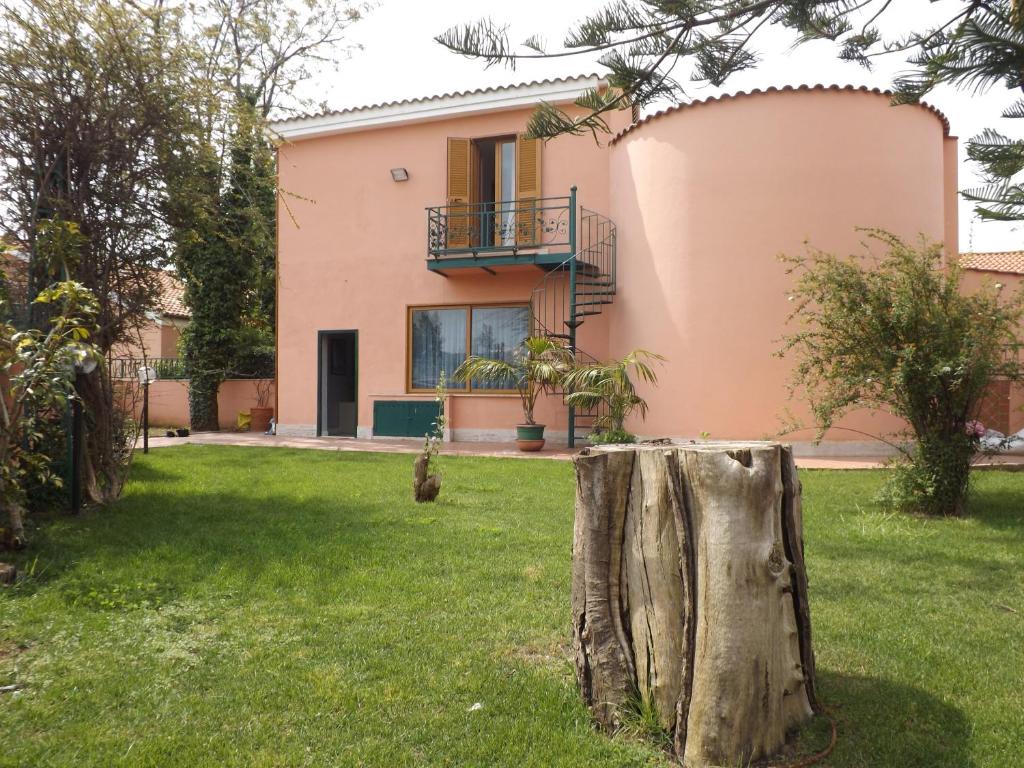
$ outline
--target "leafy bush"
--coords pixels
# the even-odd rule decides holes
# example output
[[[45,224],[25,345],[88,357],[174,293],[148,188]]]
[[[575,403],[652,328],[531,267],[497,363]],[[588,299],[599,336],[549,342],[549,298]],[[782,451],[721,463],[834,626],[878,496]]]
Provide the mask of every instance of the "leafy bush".
[[[158,380],[176,380],[186,378],[186,373],[184,360],[168,358],[156,358],[148,361],[149,365],[155,370]]]
[[[97,351],[90,341],[94,334],[97,306],[93,294],[78,283],[68,281],[55,284],[39,293],[34,301],[50,309],[49,329],[19,331],[8,322],[0,322],[0,400],[3,406],[0,410],[0,510],[7,513],[2,535],[5,544],[15,549],[26,544],[23,513],[28,491],[34,487],[61,486],[62,478],[54,472],[59,453],[52,426],[75,396],[74,383],[76,365],[99,362]]]
[[[897,507],[944,515],[958,515],[964,512],[971,461],[979,445],[977,431],[969,426],[977,418],[986,389],[995,378],[1020,378],[1017,335],[1024,307],[1021,296],[1003,300],[999,284],[990,284],[971,296],[961,293],[961,270],[956,263],[945,264],[940,245],[923,241],[918,248],[885,231],[867,230],[869,239],[888,251],[878,258],[869,251],[845,259],[810,248],[805,256],[781,257],[797,277],[791,298],[796,304],[791,319],[800,323],[802,329],[788,337],[780,354],[796,355],[793,390],[805,393],[818,427],[818,439],[844,414],[857,407],[887,410],[907,421],[910,432],[892,440],[903,455],[887,496]],[[904,438],[914,438],[910,448],[903,447]]]
[[[607,444],[630,444],[636,442],[636,436],[622,429],[610,429],[606,431],[595,431],[588,436],[588,440],[594,445]]]
[[[235,343],[234,358],[227,374],[229,378],[275,378],[275,351],[273,331],[263,327],[245,326],[235,334]]]
[[[68,461],[69,436],[64,412],[50,412],[36,421],[37,434],[36,451],[48,459],[48,469],[43,475],[29,474],[23,478],[24,487],[25,509],[30,513],[44,512],[65,508],[68,502],[68,488],[64,487],[63,480],[70,472]]]

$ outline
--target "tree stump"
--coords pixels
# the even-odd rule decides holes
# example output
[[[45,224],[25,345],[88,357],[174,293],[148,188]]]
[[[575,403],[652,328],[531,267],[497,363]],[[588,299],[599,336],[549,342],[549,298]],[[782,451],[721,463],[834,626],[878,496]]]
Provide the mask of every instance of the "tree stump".
[[[790,447],[772,443],[711,443],[707,444],[612,446],[590,449],[575,458],[577,485],[573,550],[572,607],[576,673],[581,692],[599,724],[614,732],[632,707],[656,712],[661,726],[672,736],[675,753],[688,766],[734,766],[778,754],[788,734],[820,711],[815,695],[814,668],[802,534],[801,489]]]
[[[414,472],[413,485],[415,502],[433,502],[438,496],[441,485],[441,478],[436,474],[428,474],[430,466],[430,456],[424,452],[414,461]]]

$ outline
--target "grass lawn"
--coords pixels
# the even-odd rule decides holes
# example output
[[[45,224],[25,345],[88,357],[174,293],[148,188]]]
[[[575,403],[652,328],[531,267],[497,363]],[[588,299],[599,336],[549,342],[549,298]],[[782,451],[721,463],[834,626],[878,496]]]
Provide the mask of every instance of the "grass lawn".
[[[139,455],[124,501],[107,510],[45,521],[20,564],[35,567],[32,578],[0,592],[0,685],[18,683],[20,692],[0,694],[0,766],[47,766],[668,766],[655,747],[595,733],[577,696],[567,650],[573,471],[567,462],[443,457],[444,486],[440,503],[418,507],[410,499],[411,456],[187,445]],[[926,520],[883,514],[870,502],[883,476],[877,472],[803,472],[810,593],[821,694],[839,724],[839,741],[826,766],[1010,768],[1024,760],[1024,474],[979,473],[973,518],[965,520]]]

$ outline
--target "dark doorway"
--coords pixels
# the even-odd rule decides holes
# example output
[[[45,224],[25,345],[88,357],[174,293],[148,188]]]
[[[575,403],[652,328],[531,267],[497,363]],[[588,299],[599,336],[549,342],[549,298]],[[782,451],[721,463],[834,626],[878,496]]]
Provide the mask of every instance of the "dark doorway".
[[[481,229],[479,242],[484,245],[515,245],[513,215],[516,192],[516,143],[515,136],[473,140],[474,161],[477,172],[475,187],[477,199],[470,201],[479,204]]]
[[[318,395],[318,435],[343,436],[357,436],[357,331],[321,331],[318,335],[319,348],[318,363],[319,374]]]

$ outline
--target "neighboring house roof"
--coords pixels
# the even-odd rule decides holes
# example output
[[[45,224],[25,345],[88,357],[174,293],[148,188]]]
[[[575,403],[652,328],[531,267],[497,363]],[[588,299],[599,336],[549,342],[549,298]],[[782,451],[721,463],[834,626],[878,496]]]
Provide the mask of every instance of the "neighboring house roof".
[[[28,260],[24,252],[13,247],[0,250],[0,268],[2,268],[8,280],[14,281],[27,279],[28,269]]]
[[[657,119],[680,111],[729,100],[776,93],[807,91],[841,91],[869,93],[892,97],[893,92],[864,86],[816,84],[812,85],[769,87],[765,89],[756,89],[691,101],[662,110],[645,117],[622,130],[611,139],[609,143],[614,144],[633,131]],[[943,113],[934,107],[924,102],[913,105],[927,110],[935,115],[941,122],[946,136],[950,134],[949,121]]]
[[[549,79],[497,87],[491,87],[357,107],[336,111],[328,111],[271,122],[271,130],[282,138],[292,140],[359,130],[367,128],[433,120],[484,112],[508,110],[534,106],[540,102],[561,103],[574,101],[588,90],[607,85],[607,81],[598,74]]]
[[[1003,251],[1001,252],[985,252],[965,253],[961,254],[960,264],[962,268],[979,271],[983,271],[1018,274],[1024,275],[1024,251]]]
[[[157,309],[165,316],[169,317],[186,319],[192,316],[184,301],[184,285],[176,276],[165,270],[155,270],[155,275],[159,283],[159,294],[157,300]]]

